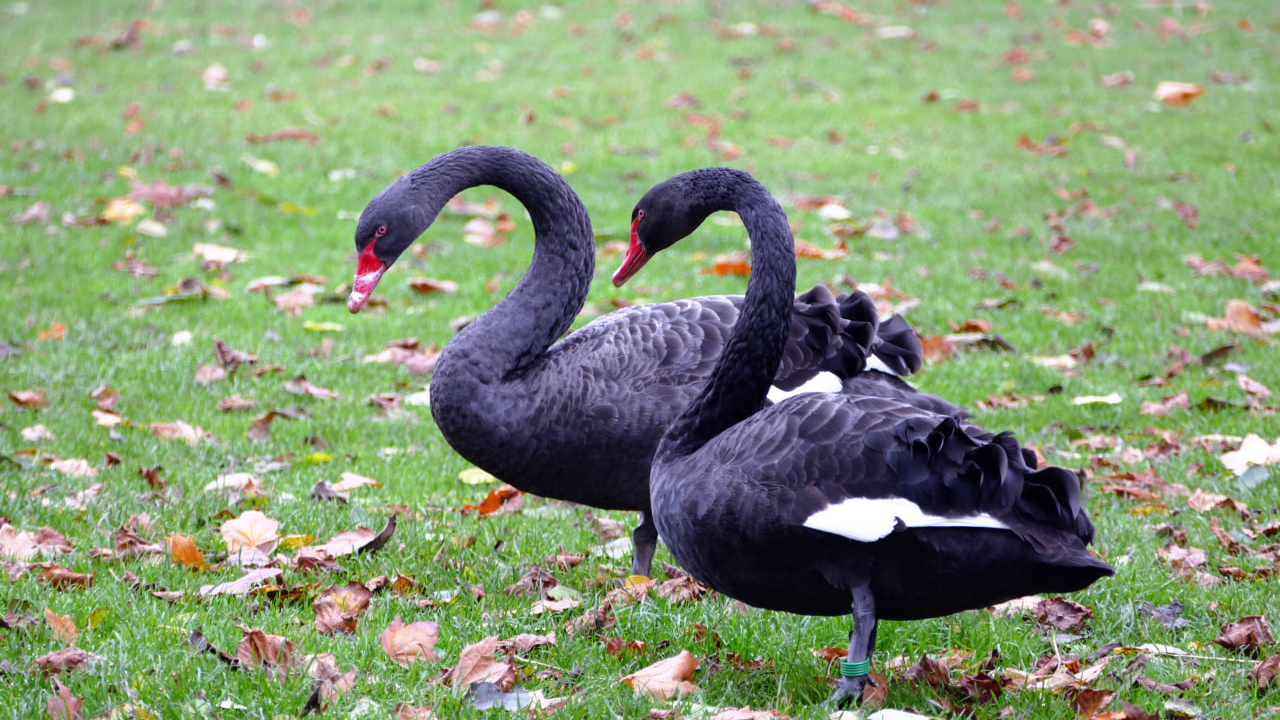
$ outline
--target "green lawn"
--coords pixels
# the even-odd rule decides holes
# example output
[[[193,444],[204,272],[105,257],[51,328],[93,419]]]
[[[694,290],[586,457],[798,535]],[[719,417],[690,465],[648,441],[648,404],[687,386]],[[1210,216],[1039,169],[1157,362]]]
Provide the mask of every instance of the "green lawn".
[[[621,677],[685,649],[701,660],[683,717],[711,717],[689,704],[774,710],[788,717],[826,717],[829,667],[811,651],[845,643],[849,620],[794,617],[738,607],[723,597],[617,605],[612,628],[570,635],[565,625],[597,608],[630,565],[604,552],[599,517],[629,526],[635,518],[524,496],[516,513],[459,514],[495,486],[460,482],[466,463],[450,452],[421,405],[388,414],[367,400],[373,394],[413,395],[429,378],[363,359],[397,338],[446,345],[453,320],[482,313],[516,282],[528,260],[533,232],[518,202],[489,187],[464,194],[476,204],[492,198],[516,225],[503,245],[487,249],[462,241],[469,215],[446,213],[378,287],[387,304],[351,317],[342,303],[354,269],[353,223],[364,203],[396,176],[460,144],[510,144],[565,172],[592,214],[601,252],[584,322],[618,303],[743,290],[744,278],[700,273],[719,254],[747,248],[740,225],[712,222],[620,291],[609,284],[633,204],[650,185],[692,167],[726,164],[750,171],[784,202],[799,239],[830,250],[845,238],[843,259],[799,259],[800,285],[880,286],[924,337],[974,327],[1005,342],[961,346],[917,375],[918,386],[971,408],[987,428],[1013,431],[1055,463],[1089,470],[1098,550],[1119,573],[1072,598],[1094,611],[1083,630],[1048,632],[1030,615],[1001,618],[987,612],[881,626],[875,668],[889,671],[885,707],[943,716],[969,705],[975,717],[1075,718],[1077,691],[1018,690],[1013,684],[987,703],[960,687],[979,673],[1008,678],[1058,651],[1074,656],[1159,642],[1191,656],[1159,655],[1125,673],[1135,654],[1116,653],[1089,687],[1146,710],[1239,719],[1269,716],[1280,703],[1244,673],[1280,650],[1268,639],[1253,653],[1212,644],[1224,624],[1252,615],[1277,616],[1280,481],[1263,469],[1238,479],[1220,460],[1250,432],[1276,443],[1280,364],[1275,363],[1280,269],[1280,5],[1242,0],[1195,3],[977,2],[588,2],[522,7],[511,3],[313,2],[9,3],[0,8],[0,318],[0,435],[0,514],[19,532],[58,531],[75,550],[21,561],[4,553],[6,621],[0,628],[0,716],[45,717],[54,686],[35,660],[73,644],[101,660],[58,676],[89,717],[296,717],[315,686],[307,674],[236,670],[187,641],[197,627],[215,647],[234,653],[246,627],[290,638],[298,654],[328,653],[357,680],[324,710],[329,717],[390,717],[399,704],[434,708],[441,718],[486,715],[439,675],[482,638],[557,632],[556,643],[518,654],[516,685],[570,700],[556,716],[641,718],[674,703],[633,694]],[[397,533],[378,552],[341,557],[332,572],[284,568],[275,592],[201,597],[200,586],[238,579],[218,527],[253,508],[280,522],[279,534],[322,542],[360,525],[377,532],[398,509]],[[413,577],[411,591],[379,590],[352,634],[320,635],[311,603],[332,584]],[[437,622],[441,661],[399,666],[384,653],[378,636],[395,619]],[[532,616],[532,598],[503,591],[536,566],[582,597],[579,607]],[[919,658],[960,652],[948,689],[906,679]],[[346,471],[378,480],[343,504],[308,499],[317,481],[337,482]],[[215,361],[214,338],[258,358],[207,386],[196,372]],[[249,289],[271,275],[320,285],[313,304],[289,311],[275,303],[292,288]],[[118,529],[145,512],[138,534],[161,550],[122,560],[115,551]],[[171,535],[190,536],[215,568],[190,571],[163,546]],[[222,474],[253,472],[262,491],[242,499],[204,489]],[[1201,509],[1145,473],[1248,506]],[[1160,81],[1195,83],[1204,93],[1181,108],[1154,99]],[[181,421],[208,433],[193,443],[158,438],[150,426]],[[120,425],[100,425],[92,390],[115,389]],[[52,582],[40,560],[94,576],[88,589]],[[201,263],[197,242],[241,250],[240,262]],[[420,276],[457,282],[457,292],[418,294],[405,281]],[[1169,628],[1142,610],[1178,601],[1186,623]],[[260,443],[245,436],[253,417],[284,410]],[[337,398],[292,394],[284,384],[299,374]],[[830,221],[813,208],[812,198],[833,197],[850,217]],[[1142,408],[1183,392],[1188,404],[1159,417]],[[560,550],[591,554],[571,570],[548,561]],[[221,412],[216,403],[237,394],[257,407]],[[46,621],[46,611],[75,623],[75,640]],[[1085,361],[1065,370],[1044,360],[1073,352]],[[25,391],[44,391],[46,408],[20,407]],[[617,657],[603,638],[645,643]],[[79,458],[96,477],[57,470]],[[1076,404],[1078,397],[1115,395],[1119,402]],[[1224,326],[1229,301],[1249,308]],[[160,465],[163,489],[139,472]],[[1186,261],[1194,254],[1242,277]]]

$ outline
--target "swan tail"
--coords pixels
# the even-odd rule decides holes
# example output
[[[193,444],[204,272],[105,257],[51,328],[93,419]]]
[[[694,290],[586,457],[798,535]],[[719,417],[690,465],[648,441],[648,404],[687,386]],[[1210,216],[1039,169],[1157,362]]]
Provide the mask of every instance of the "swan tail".
[[[1029,456],[1010,433],[991,435],[951,416],[929,427],[914,419],[901,423],[896,430],[904,450],[891,454],[890,462],[907,493],[925,509],[945,509],[947,514],[985,514],[1002,519],[1014,533],[1038,548],[1047,550],[1064,544],[1077,546],[1080,550],[1094,539],[1095,530],[1084,509],[1081,481],[1076,473],[1054,465],[1038,470],[1027,461]]]

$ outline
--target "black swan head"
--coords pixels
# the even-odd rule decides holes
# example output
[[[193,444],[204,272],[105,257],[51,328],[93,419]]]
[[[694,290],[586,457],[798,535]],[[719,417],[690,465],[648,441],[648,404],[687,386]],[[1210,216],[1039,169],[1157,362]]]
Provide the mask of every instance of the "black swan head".
[[[702,182],[694,182],[695,178],[704,180],[722,173],[731,176],[740,171],[725,168],[709,168],[693,174],[687,173],[676,176],[656,185],[645,194],[633,209],[630,240],[626,256],[611,280],[619,288],[639,271],[652,256],[691,234],[713,213],[724,208],[712,198],[720,194]]]
[[[355,244],[358,257],[356,274],[348,301],[348,308],[353,314],[361,309],[385,272],[430,224],[430,220],[423,221],[420,205],[411,197],[413,189],[406,176],[392,183],[374,198],[361,213],[355,233]]]

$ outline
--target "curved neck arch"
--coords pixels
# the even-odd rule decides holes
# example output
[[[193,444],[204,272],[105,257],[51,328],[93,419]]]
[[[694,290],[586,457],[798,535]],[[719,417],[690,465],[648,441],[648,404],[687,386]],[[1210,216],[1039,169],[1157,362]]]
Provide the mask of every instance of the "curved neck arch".
[[[742,310],[707,386],[670,426],[658,451],[660,456],[676,456],[691,453],[728,428],[761,409],[783,353],[788,334],[796,277],[794,241],[785,212],[761,184],[745,172],[720,168],[692,173],[689,205],[707,213],[728,209],[739,213],[750,239],[753,267]]]
[[[536,234],[532,260],[522,279],[499,303],[452,338],[435,374],[448,374],[450,382],[462,380],[483,384],[499,383],[510,374],[522,370],[565,333],[584,304],[594,269],[594,238],[589,216],[579,197],[558,173],[532,156],[509,148],[481,146],[462,148],[440,156],[400,179],[416,199],[424,231],[451,197],[469,188],[488,184],[511,194],[526,208]],[[462,362],[457,367],[450,360]]]

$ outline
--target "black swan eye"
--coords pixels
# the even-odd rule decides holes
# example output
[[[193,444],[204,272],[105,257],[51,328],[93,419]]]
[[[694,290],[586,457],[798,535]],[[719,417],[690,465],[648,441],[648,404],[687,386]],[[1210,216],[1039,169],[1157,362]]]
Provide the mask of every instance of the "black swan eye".
[[[636,219],[637,221],[644,218],[645,216],[645,211],[642,209],[637,211]]]
[[[375,232],[375,236],[379,237],[385,235],[387,231],[387,225],[380,225]]]

